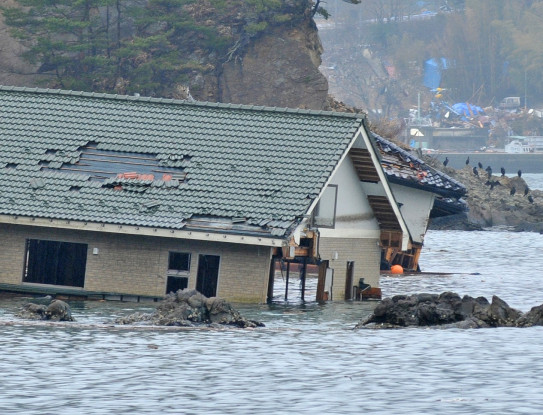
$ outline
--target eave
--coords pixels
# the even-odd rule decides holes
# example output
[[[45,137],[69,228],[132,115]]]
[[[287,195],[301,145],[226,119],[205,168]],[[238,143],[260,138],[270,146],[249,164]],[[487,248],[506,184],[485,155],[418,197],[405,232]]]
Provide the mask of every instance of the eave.
[[[184,239],[217,242],[276,247],[280,247],[286,244],[287,239],[272,237],[268,235],[263,235],[259,236],[221,231],[217,229],[206,231],[186,229],[180,230],[151,227],[132,226],[91,222],[87,222],[68,220],[11,215],[0,215],[0,223],[15,225],[32,226],[84,231],[132,235]]]

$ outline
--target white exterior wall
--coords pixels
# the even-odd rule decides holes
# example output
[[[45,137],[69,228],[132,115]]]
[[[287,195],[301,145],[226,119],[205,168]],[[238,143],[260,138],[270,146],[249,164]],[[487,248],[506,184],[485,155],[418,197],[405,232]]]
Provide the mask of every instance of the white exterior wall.
[[[413,241],[414,242],[422,243],[428,226],[429,216],[434,203],[435,196],[433,193],[424,191],[395,184],[390,184],[392,190],[395,198],[398,203],[403,204],[400,208],[403,217]]]
[[[355,236],[371,236],[379,235],[379,225],[368,202],[366,194],[363,189],[354,168],[351,159],[347,156],[332,177],[330,184],[338,186],[335,225],[335,229],[338,237]],[[359,231],[359,233],[353,235],[352,231]],[[348,235],[346,231],[351,231]]]
[[[345,296],[345,289],[347,261],[355,261],[353,284],[357,284],[359,279],[362,278],[373,287],[379,287],[379,280],[380,250],[379,246],[380,228],[351,160],[348,156],[342,162],[331,179],[330,184],[337,185],[337,199],[335,223],[335,228],[319,228],[320,238],[319,253],[322,260],[329,260],[329,267],[334,271],[332,295],[332,300],[343,300]]]

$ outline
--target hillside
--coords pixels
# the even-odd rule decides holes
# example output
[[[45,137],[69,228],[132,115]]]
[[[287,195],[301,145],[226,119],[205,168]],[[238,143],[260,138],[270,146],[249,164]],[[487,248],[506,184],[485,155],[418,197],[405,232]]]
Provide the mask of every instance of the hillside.
[[[29,18],[24,9],[11,8],[25,1],[5,0],[3,17],[0,21],[0,83],[8,85],[35,86],[124,94],[138,93],[142,95],[261,105],[318,109],[328,108],[328,80],[318,71],[322,49],[311,13],[312,2],[281,0],[251,1],[229,0],[218,2],[206,0],[173,2],[149,0],[143,2],[129,1],[91,1],[89,10],[78,9],[79,2],[53,1],[46,4],[61,4],[62,14],[57,7],[37,6],[33,9],[40,19]],[[14,28],[20,29],[19,36],[15,36]],[[54,44],[56,49],[45,49]]]
[[[410,109],[416,109],[419,103],[424,114],[428,113],[437,95],[451,104],[467,102],[483,107],[496,106],[504,97],[513,96],[522,97],[522,103],[536,109],[543,107],[543,88],[542,43],[535,40],[542,36],[543,1],[506,0],[498,2],[482,0],[448,1],[421,1],[409,0],[397,1],[367,0],[359,5],[350,5],[340,0],[330,0],[328,6],[332,13],[328,20],[316,20],[324,49],[322,71],[329,81],[330,93],[346,104],[367,110],[369,114],[379,117],[408,118]],[[436,65],[435,78],[428,82],[428,66],[431,59]],[[445,89],[436,93],[437,86]]]

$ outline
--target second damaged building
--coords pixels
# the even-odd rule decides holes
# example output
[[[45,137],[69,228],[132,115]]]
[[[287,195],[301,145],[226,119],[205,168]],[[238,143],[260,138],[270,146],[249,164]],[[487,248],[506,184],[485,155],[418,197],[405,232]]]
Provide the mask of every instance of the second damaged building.
[[[187,287],[197,289],[208,297],[219,296],[231,301],[263,302],[271,297],[275,262],[282,259],[320,265],[317,298],[349,299],[361,278],[379,293],[380,240],[398,249],[407,249],[408,232],[381,166],[363,115],[193,102],[65,91],[1,87],[0,92],[0,192],[2,200],[0,207],[0,288],[13,291],[70,292],[85,297],[120,298],[161,298],[168,292]]]
[[[431,218],[453,215],[466,212],[467,204],[462,198],[468,192],[464,185],[440,171],[430,166],[410,152],[391,142],[375,134],[372,134],[380,151],[382,167],[386,174],[395,198],[409,231],[410,237],[409,246],[407,250],[398,249],[383,241],[383,263],[390,265],[400,264],[407,271],[419,271],[418,263],[425,235]]]

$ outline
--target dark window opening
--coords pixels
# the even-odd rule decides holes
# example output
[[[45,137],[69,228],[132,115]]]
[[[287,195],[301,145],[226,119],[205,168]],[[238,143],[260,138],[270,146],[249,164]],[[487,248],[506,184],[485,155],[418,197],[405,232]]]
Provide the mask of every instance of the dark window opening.
[[[188,287],[188,278],[186,277],[180,277],[168,276],[167,280],[167,284],[166,293],[167,294],[171,292],[175,293],[179,290],[182,290]]]
[[[84,287],[88,244],[53,241],[26,239],[25,262],[25,266],[23,278],[23,282],[70,286],[80,287]]]
[[[189,272],[190,268],[191,254],[189,253],[175,252],[169,252],[168,271],[169,273],[174,272]]]

